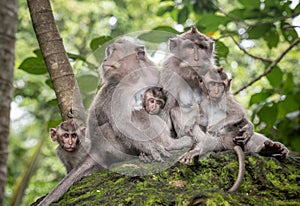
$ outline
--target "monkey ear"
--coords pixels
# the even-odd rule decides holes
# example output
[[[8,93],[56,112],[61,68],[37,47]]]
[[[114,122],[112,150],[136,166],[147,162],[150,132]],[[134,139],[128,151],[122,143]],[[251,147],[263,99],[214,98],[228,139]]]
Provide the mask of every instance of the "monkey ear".
[[[137,59],[141,60],[145,60],[145,50],[144,46],[141,46],[136,49],[137,53]]]
[[[197,33],[197,29],[195,25],[194,24],[191,28],[191,33]]]
[[[56,135],[57,133],[55,128],[51,128],[50,131],[50,136],[53,142],[57,141],[57,136]]]
[[[176,43],[177,39],[175,38],[170,38],[169,41],[169,49],[171,53],[174,53],[174,51],[177,46],[177,41]]]
[[[227,80],[227,85],[226,92],[230,90],[230,89],[232,78],[231,78]]]

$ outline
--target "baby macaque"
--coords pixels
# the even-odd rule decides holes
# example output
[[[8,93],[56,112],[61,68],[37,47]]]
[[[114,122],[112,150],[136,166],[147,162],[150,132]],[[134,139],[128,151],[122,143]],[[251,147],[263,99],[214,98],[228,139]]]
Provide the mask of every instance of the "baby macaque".
[[[161,127],[163,125],[164,130],[152,132],[148,135],[155,141],[163,146],[167,150],[176,150],[182,149],[186,147],[192,147],[193,143],[192,137],[184,136],[178,139],[171,138],[171,128],[165,123],[161,117],[165,104],[167,100],[167,96],[163,89],[159,87],[151,87],[146,90],[143,97],[143,103],[142,101],[143,108],[140,110],[133,111],[132,120],[139,129],[144,130],[147,134],[146,129],[150,128],[150,131],[154,130],[160,127],[155,127],[156,124]],[[142,152],[139,157],[142,161],[147,162],[152,162],[152,157]],[[157,117],[154,122],[150,122],[149,115],[154,115]]]
[[[85,128],[81,128],[71,119],[70,119],[63,122],[56,127],[58,128],[51,128],[50,130],[50,134],[52,141],[56,142],[59,144],[56,150],[57,155],[63,164],[66,169],[68,173],[82,161],[87,154],[84,148],[81,144],[80,139],[84,137],[85,133]]]
[[[194,149],[188,152],[179,158],[179,161],[183,163],[191,163],[194,157],[211,151],[236,150],[239,157],[240,166],[239,177],[234,186],[229,191],[233,191],[237,190],[242,180],[244,172],[244,157],[241,147],[246,151],[253,152],[268,156],[286,156],[288,153],[288,149],[282,144],[278,142],[274,142],[263,135],[254,132],[253,124],[247,119],[247,115],[244,109],[234,98],[229,91],[230,81],[222,68],[212,70],[208,71],[206,75],[202,76],[202,79],[199,84],[202,94],[200,105],[207,118],[208,125],[206,133],[197,132],[197,140],[198,142]]]

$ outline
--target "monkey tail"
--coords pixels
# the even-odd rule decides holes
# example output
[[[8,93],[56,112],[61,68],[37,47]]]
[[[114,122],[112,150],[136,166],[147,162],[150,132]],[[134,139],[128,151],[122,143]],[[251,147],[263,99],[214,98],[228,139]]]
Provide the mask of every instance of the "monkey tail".
[[[239,162],[239,170],[237,179],[234,184],[229,190],[229,192],[234,192],[238,189],[242,182],[244,177],[245,169],[245,158],[244,153],[241,147],[237,145],[233,147],[235,148],[234,149],[237,154]]]
[[[68,190],[74,183],[78,181],[86,175],[89,174],[90,171],[97,163],[88,155],[86,159],[78,166],[70,171],[58,184],[51,192],[47,194],[47,196],[37,205],[40,206],[47,206],[51,204],[51,203],[60,199]]]

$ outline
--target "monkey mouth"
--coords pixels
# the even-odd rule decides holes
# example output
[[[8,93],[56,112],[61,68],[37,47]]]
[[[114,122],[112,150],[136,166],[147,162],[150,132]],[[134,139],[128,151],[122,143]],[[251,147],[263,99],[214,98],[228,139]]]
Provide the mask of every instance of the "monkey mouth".
[[[72,152],[76,149],[72,147],[66,148],[66,147],[63,149],[69,152]]]

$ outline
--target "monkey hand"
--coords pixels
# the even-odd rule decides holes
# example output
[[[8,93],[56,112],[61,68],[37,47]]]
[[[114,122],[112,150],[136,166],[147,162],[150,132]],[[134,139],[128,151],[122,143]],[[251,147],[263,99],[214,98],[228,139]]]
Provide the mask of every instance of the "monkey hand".
[[[198,149],[194,149],[192,150],[188,152],[187,152],[181,156],[179,157],[178,161],[181,163],[187,164],[191,164],[193,160],[194,157],[200,154],[200,151]]]

